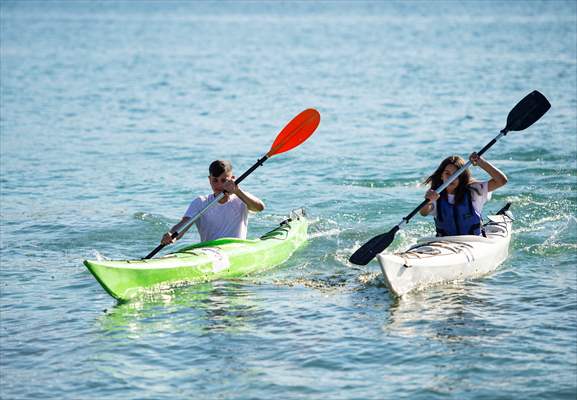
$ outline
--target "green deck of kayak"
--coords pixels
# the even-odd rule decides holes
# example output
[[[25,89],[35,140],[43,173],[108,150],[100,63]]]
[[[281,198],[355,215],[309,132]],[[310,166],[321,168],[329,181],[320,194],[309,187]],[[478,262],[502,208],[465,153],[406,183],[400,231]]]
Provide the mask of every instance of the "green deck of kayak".
[[[127,300],[135,296],[144,289],[184,282],[194,283],[222,279],[236,278],[277,266],[287,260],[297,248],[307,240],[308,220],[299,212],[259,239],[248,240],[225,238],[184,247],[173,253],[156,259],[142,260],[99,261],[87,260],[83,262],[97,280],[110,295],[119,300]]]

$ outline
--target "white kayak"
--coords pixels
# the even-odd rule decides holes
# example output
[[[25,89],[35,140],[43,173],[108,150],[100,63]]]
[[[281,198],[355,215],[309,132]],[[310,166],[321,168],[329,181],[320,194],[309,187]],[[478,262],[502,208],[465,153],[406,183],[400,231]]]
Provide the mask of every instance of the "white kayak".
[[[436,284],[483,276],[493,271],[507,258],[511,236],[513,216],[507,211],[509,204],[496,215],[488,216],[489,222],[483,225],[486,237],[470,235],[423,238],[404,252],[392,254],[381,253],[377,255],[384,277],[385,282],[391,293],[396,296],[401,296],[408,292]]]

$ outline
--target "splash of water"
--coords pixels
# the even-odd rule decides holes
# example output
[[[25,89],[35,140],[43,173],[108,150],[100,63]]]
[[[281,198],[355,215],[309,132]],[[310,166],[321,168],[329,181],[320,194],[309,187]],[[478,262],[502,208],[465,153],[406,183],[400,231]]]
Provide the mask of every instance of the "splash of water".
[[[95,259],[98,261],[107,261],[110,259],[106,257],[98,251],[96,250],[94,250]]]
[[[335,229],[331,229],[324,231],[314,232],[309,234],[309,239],[314,239],[318,238],[323,237],[335,236],[341,233],[342,231],[341,229],[333,228]]]

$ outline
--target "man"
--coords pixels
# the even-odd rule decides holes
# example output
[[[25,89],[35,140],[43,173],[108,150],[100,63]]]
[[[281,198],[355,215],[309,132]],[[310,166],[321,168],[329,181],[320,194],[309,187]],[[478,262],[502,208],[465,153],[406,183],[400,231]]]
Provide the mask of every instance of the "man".
[[[186,233],[180,231],[183,227],[221,193],[225,193],[223,198],[210,208],[195,222],[202,242],[213,240],[224,237],[229,237],[245,239],[247,234],[248,218],[248,211],[259,212],[265,209],[264,203],[257,197],[243,190],[234,183],[235,178],[231,163],[226,160],[216,160],[209,165],[209,183],[212,189],[212,194],[195,198],[190,204],[185,214],[180,221],[175,225],[163,236],[161,243],[165,245],[172,243],[181,238]],[[174,240],[172,236],[173,232],[182,232]]]

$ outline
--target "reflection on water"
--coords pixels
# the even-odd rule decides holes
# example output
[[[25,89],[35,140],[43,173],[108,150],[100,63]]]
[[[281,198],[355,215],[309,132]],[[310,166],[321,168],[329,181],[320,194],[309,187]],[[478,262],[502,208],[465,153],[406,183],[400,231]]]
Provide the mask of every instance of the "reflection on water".
[[[262,312],[254,298],[255,294],[242,283],[227,281],[225,282],[213,282],[183,287],[179,287],[161,291],[144,293],[134,301],[126,303],[120,303],[105,313],[99,320],[102,329],[109,333],[132,335],[137,335],[146,332],[156,332],[173,333],[186,331],[190,332],[219,331],[235,332],[247,329],[251,324],[251,320]]]
[[[471,343],[491,341],[494,337],[502,335],[503,331],[495,322],[496,315],[492,315],[492,311],[500,309],[488,299],[492,298],[486,286],[473,282],[461,282],[436,288],[431,288],[425,291],[407,294],[401,298],[397,298],[392,301],[390,308],[390,322],[382,328],[390,333],[407,337],[423,337],[447,343],[452,342],[467,342]]]

